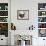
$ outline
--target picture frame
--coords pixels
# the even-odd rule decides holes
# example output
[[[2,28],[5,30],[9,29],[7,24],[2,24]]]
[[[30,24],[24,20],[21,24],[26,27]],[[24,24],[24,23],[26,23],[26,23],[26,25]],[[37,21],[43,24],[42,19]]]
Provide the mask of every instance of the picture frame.
[[[17,19],[20,20],[29,20],[29,10],[17,10]]]

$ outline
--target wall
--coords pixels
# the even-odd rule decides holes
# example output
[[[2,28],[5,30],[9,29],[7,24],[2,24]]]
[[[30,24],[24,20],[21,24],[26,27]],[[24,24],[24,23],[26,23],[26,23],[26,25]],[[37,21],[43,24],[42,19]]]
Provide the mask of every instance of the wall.
[[[37,22],[38,24],[38,17],[37,19],[38,11],[38,3],[42,2],[40,3],[44,2],[44,4],[46,0],[42,0],[44,1],[40,0],[39,1],[37,0],[11,0],[11,22],[15,24],[16,25],[16,29],[19,30],[27,30],[29,26],[33,25],[32,24],[37,28],[38,27]],[[17,10],[29,10],[29,20],[17,20]]]
[[[14,25],[16,25],[16,29],[18,29],[16,30],[17,31],[17,30],[28,30],[28,27],[31,26],[33,24],[35,26],[35,30],[34,31],[36,32],[36,34],[33,33],[34,34],[34,38],[33,38],[33,46],[38,46],[39,45],[40,46],[38,43],[42,43],[43,44],[43,40],[41,40],[42,38],[35,37],[35,36],[38,36],[38,30],[37,30],[37,27],[38,27],[38,18],[37,17],[38,17],[38,3],[45,3],[46,2],[46,0],[11,0],[11,22],[14,23]],[[28,9],[29,10],[29,20],[17,20],[17,10],[20,10],[21,9],[21,10],[25,10],[25,9],[27,10]],[[18,32],[19,32],[19,31]],[[40,40],[41,40],[41,41]]]
[[[37,2],[32,0],[31,1],[29,0],[25,1],[27,0],[18,0],[20,1],[16,0],[12,0],[11,3],[11,17],[12,15],[11,19],[12,21],[10,22],[14,22],[15,26],[16,24],[16,29],[19,30],[28,30],[29,26],[33,25],[31,24],[35,25],[35,28],[37,24],[34,23],[37,23]],[[29,20],[17,20],[17,10],[29,10]],[[33,4],[35,5],[32,5]]]

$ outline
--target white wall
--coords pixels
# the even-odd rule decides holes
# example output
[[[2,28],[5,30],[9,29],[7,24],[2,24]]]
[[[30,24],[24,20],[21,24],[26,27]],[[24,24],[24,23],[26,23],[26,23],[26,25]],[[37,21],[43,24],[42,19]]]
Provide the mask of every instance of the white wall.
[[[37,19],[38,15],[38,3],[46,3],[46,0],[11,0],[11,22],[15,24],[17,30],[15,31],[19,30],[27,30],[30,25],[31,27],[32,23],[35,27],[35,31],[37,33],[33,36],[38,36],[38,29],[37,31],[38,23],[38,17]],[[17,10],[27,10],[28,8],[29,12],[29,20],[17,20]],[[37,38],[37,37],[35,38],[33,38],[33,44],[34,46],[38,46],[38,43],[43,43],[42,39],[41,41],[42,38]],[[38,39],[36,41],[36,38]],[[20,31],[18,31],[18,32],[19,32]],[[34,33],[33,32],[33,34],[34,34]]]
[[[45,3],[46,1],[46,0],[11,0],[11,22],[15,24],[17,30],[27,30],[29,27],[30,26],[33,24],[36,28],[36,30],[38,26],[37,22],[38,24],[38,17],[37,19],[38,11],[38,3],[42,2]],[[17,10],[29,10],[29,20],[17,20]]]
[[[38,25],[33,23],[37,23],[37,2],[36,1],[28,0],[12,0],[11,3],[11,17],[12,15],[11,19],[12,21],[10,22],[12,22],[16,25],[16,29],[19,30],[26,30],[30,27],[29,26],[33,25],[32,24],[36,26],[36,25]],[[29,10],[29,20],[17,20],[17,10]],[[32,6],[32,4],[33,4],[33,5]]]

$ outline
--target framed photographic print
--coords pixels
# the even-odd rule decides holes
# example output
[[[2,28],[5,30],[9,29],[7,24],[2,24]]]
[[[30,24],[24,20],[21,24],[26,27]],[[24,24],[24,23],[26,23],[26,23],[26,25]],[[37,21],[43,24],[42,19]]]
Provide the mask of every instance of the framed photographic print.
[[[29,10],[17,10],[17,19],[20,20],[29,20]]]

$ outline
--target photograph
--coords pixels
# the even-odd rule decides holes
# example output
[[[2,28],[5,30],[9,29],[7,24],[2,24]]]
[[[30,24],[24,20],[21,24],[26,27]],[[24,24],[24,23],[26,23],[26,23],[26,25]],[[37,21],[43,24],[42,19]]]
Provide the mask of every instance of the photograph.
[[[17,19],[20,20],[29,20],[29,10],[17,10]]]

